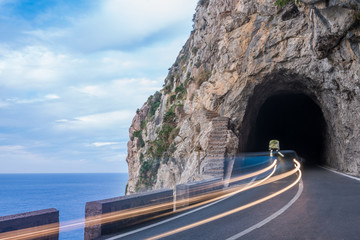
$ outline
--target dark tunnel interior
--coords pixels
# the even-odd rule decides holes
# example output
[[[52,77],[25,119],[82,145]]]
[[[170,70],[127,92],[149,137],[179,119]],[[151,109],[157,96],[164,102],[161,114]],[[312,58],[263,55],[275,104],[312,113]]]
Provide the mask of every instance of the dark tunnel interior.
[[[295,150],[299,156],[305,158],[306,162],[320,164],[323,162],[323,155],[325,143],[326,125],[321,109],[312,99],[302,94],[279,94],[268,98],[261,107],[258,114],[255,125],[251,130],[247,147],[247,151],[267,151],[270,139],[276,139],[280,141],[280,148],[284,150]]]

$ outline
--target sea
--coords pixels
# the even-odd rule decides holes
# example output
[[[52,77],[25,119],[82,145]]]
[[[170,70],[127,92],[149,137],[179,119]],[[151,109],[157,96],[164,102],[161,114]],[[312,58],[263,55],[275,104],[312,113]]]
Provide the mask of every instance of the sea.
[[[86,173],[82,174],[0,174],[0,216],[4,216],[9,215],[50,208],[55,208],[59,210],[60,214],[60,223],[61,225],[69,221],[76,220],[80,220],[84,218],[86,202],[116,197],[124,195],[128,177],[127,173]],[[83,239],[84,233],[83,225],[81,228],[66,232],[60,232],[60,240],[72,240]]]

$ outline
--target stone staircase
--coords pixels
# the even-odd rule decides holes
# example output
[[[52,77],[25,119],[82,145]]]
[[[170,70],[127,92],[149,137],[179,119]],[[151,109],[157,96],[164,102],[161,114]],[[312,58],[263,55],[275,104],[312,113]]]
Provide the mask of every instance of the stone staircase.
[[[208,110],[206,112],[206,116],[208,120],[212,120],[217,117],[219,117],[219,114],[217,112]]]
[[[225,117],[219,117],[217,113],[208,112],[207,117],[211,118],[213,130],[210,133],[208,148],[206,151],[206,156],[204,160],[203,175],[209,175],[217,177],[224,177],[224,166],[226,151],[227,134],[229,119]]]

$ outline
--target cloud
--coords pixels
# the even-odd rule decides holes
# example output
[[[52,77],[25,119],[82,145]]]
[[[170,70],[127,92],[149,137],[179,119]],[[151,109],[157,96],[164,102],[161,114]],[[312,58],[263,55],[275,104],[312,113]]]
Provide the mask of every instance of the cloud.
[[[4,48],[0,48],[0,86],[8,88],[27,89],[43,89],[47,87],[52,86],[62,80],[64,76],[63,73],[66,68],[70,66],[72,61],[64,54],[57,54],[42,46],[28,46],[19,50],[15,50]]]
[[[44,166],[48,166],[52,161],[48,158],[36,153],[32,152],[24,146],[20,145],[2,145],[0,148],[0,159],[6,160],[6,162],[12,164],[2,164],[0,171],[0,173],[4,173],[11,172],[15,173],[22,172],[37,172],[36,169],[38,169],[41,171]]]
[[[191,18],[190,13],[194,12],[196,1],[192,0],[139,0],[135,1],[131,0],[103,0],[94,12],[90,14],[84,15],[73,19],[71,27],[59,29],[36,29],[26,32],[31,36],[39,39],[45,42],[55,42],[58,44],[64,43],[67,47],[72,46],[73,50],[92,51],[98,51],[112,49],[116,48],[124,50],[128,50],[151,43],[150,39],[166,39],[181,34],[177,29],[178,23],[190,22]],[[169,31],[173,34],[168,35]]]
[[[125,160],[129,126],[137,108],[141,107],[149,95],[160,89],[169,68],[189,35],[191,28],[191,20],[196,4],[195,0],[154,0],[50,1],[35,5],[27,1],[9,0],[0,0],[0,104],[1,113],[0,124],[4,136],[0,136],[0,159],[6,159],[7,163],[0,172],[95,172],[99,171],[108,172],[117,169],[125,172],[127,168]]]
[[[44,97],[46,100],[55,100],[61,98],[55,94],[49,94]]]
[[[94,85],[90,86],[85,86],[77,89],[79,92],[84,94],[87,95],[95,97],[101,97],[106,95],[106,92],[98,86],[93,86]]]
[[[131,111],[125,111],[115,111],[111,112],[101,113],[90,115],[76,117],[72,119],[60,119],[56,121],[56,128],[63,130],[83,130],[90,131],[98,129],[114,129],[114,127],[121,127],[124,123],[127,124],[133,116],[135,114]]]
[[[0,99],[0,108],[4,108],[9,106],[9,103],[5,101],[1,101]]]
[[[106,146],[117,145],[122,144],[119,142],[96,142],[92,144],[93,146],[98,147],[102,147]]]
[[[24,146],[18,145],[4,145],[0,146],[0,152],[15,153],[23,152],[25,148]]]
[[[88,105],[87,110],[91,112],[111,111],[124,110],[131,115],[126,123],[130,124],[137,108],[140,108],[150,95],[159,90],[163,81],[163,78],[152,79],[146,78],[118,78],[113,80],[95,85],[89,85],[73,86],[68,89],[69,90],[64,97],[68,101],[81,103],[81,105]],[[74,108],[78,106],[71,106]],[[71,117],[75,119],[75,116]]]
[[[10,89],[22,91],[51,91],[55,88],[60,90],[65,86],[73,85],[77,87],[82,86],[81,91],[85,94],[102,97],[102,93],[94,86],[100,82],[105,83],[113,80],[117,78],[162,78],[157,80],[159,88],[165,76],[168,68],[180,49],[184,41],[177,40],[142,49],[133,53],[125,53],[118,51],[108,51],[94,54],[76,55],[72,53],[58,53],[56,49],[52,49],[41,45],[28,46],[21,49],[14,50],[9,48],[0,47],[0,87]]]
[[[43,102],[57,100],[61,98],[58,95],[54,94],[48,94],[43,97],[39,98],[25,99],[12,98],[6,99],[6,103],[21,104],[28,104],[39,103]],[[1,101],[0,103],[0,108],[1,106]]]
[[[114,99],[114,100],[119,99],[124,100],[129,99],[128,97],[135,99],[140,95],[146,92],[147,95],[154,91],[159,90],[159,86],[163,79],[158,79],[154,80],[147,78],[122,78],[120,79],[116,79],[102,84],[96,85],[92,85],[77,87],[71,87],[71,90],[93,97],[110,97]]]

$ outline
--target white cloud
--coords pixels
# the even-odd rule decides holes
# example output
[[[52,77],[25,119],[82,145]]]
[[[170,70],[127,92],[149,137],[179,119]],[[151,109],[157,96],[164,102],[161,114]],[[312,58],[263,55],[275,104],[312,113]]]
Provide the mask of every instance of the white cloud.
[[[106,146],[117,145],[122,144],[119,142],[96,142],[92,144],[93,146],[98,147],[102,147]]]
[[[12,98],[6,99],[7,104],[8,103],[19,104],[30,104],[43,102],[56,100],[61,98],[58,95],[54,94],[48,94],[43,97],[39,98],[24,99]],[[1,104],[0,102],[0,106],[1,108]]]
[[[25,148],[24,146],[18,145],[4,145],[0,146],[0,152],[15,153],[23,152]]]
[[[0,86],[9,88],[24,89],[42,89],[54,85],[54,83],[58,82],[64,77],[63,73],[67,66],[71,65],[71,61],[65,54],[57,54],[42,46],[29,46],[22,49],[16,50],[0,48]]]
[[[120,109],[134,109],[130,115],[134,115],[136,109],[141,107],[141,106],[151,94],[159,90],[163,81],[163,78],[156,79],[140,78],[121,78],[96,85],[89,85],[74,87],[70,87],[67,96],[70,98],[76,96],[86,102],[87,105],[91,107],[92,112],[96,111],[100,111],[105,108],[109,111],[113,110],[114,111]]]
[[[134,114],[132,111],[112,111],[114,112],[109,112],[90,115],[76,117],[72,119],[61,119],[56,121],[56,128],[63,130],[83,130],[90,131],[100,129],[114,129],[115,126],[119,127],[125,124],[126,125],[129,123]]]
[[[81,93],[91,96],[96,97],[100,97],[105,96],[107,95],[105,91],[99,86],[92,85],[90,86],[86,86],[76,89],[77,88],[73,88]]]
[[[3,164],[2,168],[0,169],[0,173],[4,173],[11,172],[15,173],[20,172],[37,172],[36,168],[42,172],[42,167],[51,165],[51,160],[43,156],[32,152],[28,150],[25,146],[17,145],[2,145],[0,148],[0,159],[7,163],[12,163],[10,164]]]
[[[55,100],[60,98],[58,95],[54,94],[49,94],[45,96],[45,99],[50,100]]]
[[[4,108],[9,106],[9,103],[5,101],[1,101],[0,99],[0,108]]]
[[[163,79],[158,79],[154,80],[147,78],[123,78],[119,79],[115,79],[105,84],[97,85],[84,86],[79,88],[73,87],[71,88],[77,91],[88,95],[97,97],[104,96],[110,96],[114,98],[121,98],[121,94],[129,95],[129,93],[133,94],[134,99],[140,94],[145,91],[148,93],[154,91],[159,90],[159,82],[163,82]]]
[[[191,16],[195,9],[196,1],[192,0],[129,0],[105,0],[100,2],[100,6],[90,14],[79,17],[73,18],[73,26],[66,29],[37,29],[32,31],[28,31],[28,34],[33,36],[46,42],[57,42],[57,44],[64,44],[68,47],[73,45],[73,50],[95,51],[119,47],[122,48],[135,45],[155,34],[159,34],[163,30],[168,29],[172,29],[180,23],[188,22],[190,26]],[[170,36],[162,36],[167,38]]]
[[[64,14],[61,9],[63,2],[59,2],[60,15],[55,8],[32,12],[34,19],[17,16],[10,12],[3,12],[3,18],[9,18],[4,23],[7,34],[0,39],[0,106],[2,113],[0,124],[11,137],[3,137],[1,143],[8,146],[0,146],[0,159],[6,159],[9,164],[0,172],[15,172],[19,171],[36,172],[64,172],[68,171],[83,172],[110,171],[127,169],[125,160],[129,126],[137,108],[141,107],[149,95],[160,89],[167,72],[188,36],[191,29],[191,19],[197,1],[191,0],[104,0],[89,4],[85,2],[82,11],[74,8]],[[0,0],[0,11],[2,3],[10,1]],[[87,11],[98,3],[91,12]],[[44,144],[33,144],[40,141]]]

